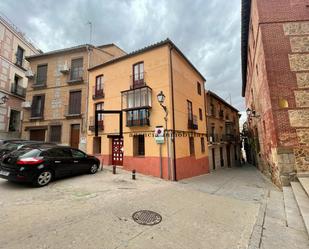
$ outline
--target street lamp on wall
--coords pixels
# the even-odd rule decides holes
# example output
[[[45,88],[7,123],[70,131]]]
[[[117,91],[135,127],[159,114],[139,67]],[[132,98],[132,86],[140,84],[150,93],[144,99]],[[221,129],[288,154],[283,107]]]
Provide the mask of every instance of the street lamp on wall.
[[[259,118],[260,116],[261,115],[257,114],[255,110],[251,110],[250,108],[247,108],[246,113],[248,117],[250,117]]]
[[[0,105],[4,104],[10,99],[5,95],[1,97],[0,100]]]
[[[167,122],[168,112],[167,107],[163,104],[165,100],[165,96],[163,92],[164,91],[160,91],[157,95],[157,99],[160,105],[163,109],[165,113],[164,122],[165,120],[165,134],[167,134],[166,140],[167,142],[167,148],[168,166],[168,179],[172,178],[171,177],[171,169],[170,160],[169,143],[169,137],[167,129]],[[161,164],[160,168],[162,169],[162,146],[160,143],[160,164]],[[163,178],[162,171],[161,169],[160,176],[162,178]]]

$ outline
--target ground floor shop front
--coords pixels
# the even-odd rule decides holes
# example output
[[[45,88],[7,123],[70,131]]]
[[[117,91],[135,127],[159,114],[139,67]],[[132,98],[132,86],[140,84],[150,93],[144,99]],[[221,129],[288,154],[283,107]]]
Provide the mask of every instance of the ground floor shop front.
[[[205,147],[206,137],[200,135],[186,136],[171,138],[171,136],[166,136],[163,144],[157,144],[155,137],[150,134],[146,134],[142,133],[125,133],[122,138],[111,135],[88,136],[87,141],[87,152],[95,155],[102,160],[103,165],[119,165],[128,170],[136,170],[136,172],[144,174],[171,180],[178,180],[195,176],[208,173],[209,171],[208,153]]]

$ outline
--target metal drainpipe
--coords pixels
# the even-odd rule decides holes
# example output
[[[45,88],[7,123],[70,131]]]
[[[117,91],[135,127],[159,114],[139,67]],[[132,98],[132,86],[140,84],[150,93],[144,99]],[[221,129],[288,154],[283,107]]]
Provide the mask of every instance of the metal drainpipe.
[[[171,83],[172,101],[172,135],[173,153],[173,181],[177,181],[176,161],[176,157],[175,140],[175,121],[174,104],[174,94],[173,79],[173,75],[172,58],[172,51],[174,47],[172,46],[170,46],[170,65],[171,79]]]
[[[84,131],[86,136],[87,136],[87,132],[88,116],[88,111],[89,103],[88,105],[89,97],[89,92],[90,86],[89,77],[89,73],[88,69],[90,68],[90,50],[89,45],[86,45],[87,55],[88,59],[87,57],[87,83],[86,100],[86,106],[85,117],[84,121],[85,119],[85,124]],[[86,142],[86,146],[87,147],[87,144]],[[86,148],[86,150],[88,149]]]

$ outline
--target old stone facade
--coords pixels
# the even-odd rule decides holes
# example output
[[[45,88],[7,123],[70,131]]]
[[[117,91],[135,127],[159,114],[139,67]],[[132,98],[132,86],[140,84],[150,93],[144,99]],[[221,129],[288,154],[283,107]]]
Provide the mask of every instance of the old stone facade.
[[[214,93],[210,91],[206,91],[205,94],[206,104],[206,108],[207,130],[208,140],[209,166],[211,171],[225,167],[232,167],[236,166],[240,164],[241,156],[241,148],[239,128],[239,111],[224,100]]]
[[[25,112],[22,133],[22,138],[27,139],[44,141],[67,145],[86,150],[87,113],[88,109],[87,100],[89,97],[88,72],[88,68],[125,54],[123,51],[113,44],[109,44],[99,48],[91,45],[83,45],[49,52],[27,57],[27,59],[30,63],[29,76],[29,84],[27,90],[25,105]]]
[[[0,16],[0,139],[20,138],[21,132],[21,124],[23,116],[22,102],[24,102],[28,80],[25,76],[26,69],[29,67],[28,63],[24,57],[39,53],[37,49],[25,38],[9,20],[4,17]],[[2,98],[7,97],[7,101],[3,103]]]
[[[242,0],[242,39],[243,95],[246,99],[246,107],[255,112],[247,118],[250,127],[252,155],[251,162],[255,164],[265,173],[270,175],[275,184],[279,186],[288,183],[289,179],[299,172],[309,171],[309,149],[308,145],[309,127],[309,33],[309,24],[308,3],[304,0]]]

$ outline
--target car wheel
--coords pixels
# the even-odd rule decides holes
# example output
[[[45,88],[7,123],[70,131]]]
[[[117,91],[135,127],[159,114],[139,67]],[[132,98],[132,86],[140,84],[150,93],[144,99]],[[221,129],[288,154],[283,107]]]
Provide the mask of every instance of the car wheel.
[[[42,187],[47,185],[51,182],[53,175],[51,171],[47,170],[44,171],[39,174],[38,175],[35,180],[34,184],[38,187]]]
[[[95,174],[98,170],[98,165],[97,164],[93,164],[90,169],[90,173],[93,174]]]

